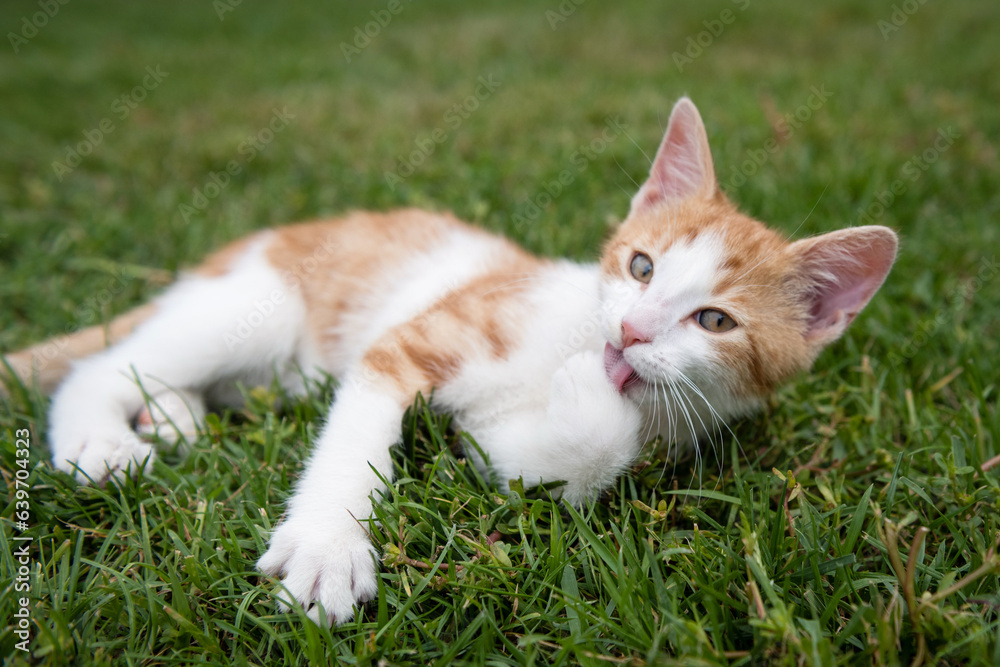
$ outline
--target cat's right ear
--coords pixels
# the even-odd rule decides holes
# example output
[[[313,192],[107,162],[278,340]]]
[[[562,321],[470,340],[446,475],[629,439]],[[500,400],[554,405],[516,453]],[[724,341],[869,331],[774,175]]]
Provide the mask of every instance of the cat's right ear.
[[[896,233],[884,226],[862,226],[843,229],[792,243],[788,248],[797,266],[795,281],[805,301],[808,314],[806,341],[815,346],[822,347],[837,339],[865,306],[884,282],[896,258],[898,239]]]
[[[712,198],[717,193],[718,187],[705,126],[695,105],[689,98],[683,97],[677,102],[672,111],[666,132],[652,165],[650,176],[631,201],[630,215],[646,210],[665,202],[691,197]]]

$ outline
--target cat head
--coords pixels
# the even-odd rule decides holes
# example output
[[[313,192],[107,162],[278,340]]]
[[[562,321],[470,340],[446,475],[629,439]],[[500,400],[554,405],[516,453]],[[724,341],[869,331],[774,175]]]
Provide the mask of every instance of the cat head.
[[[639,400],[651,400],[662,394],[666,402],[691,402],[699,394],[725,417],[752,409],[781,382],[809,367],[823,348],[838,338],[880,287],[896,259],[897,234],[883,226],[854,227],[792,242],[737,210],[718,187],[704,124],[693,102],[683,97],[675,106],[649,177],[632,200],[629,214],[606,245],[601,262],[601,287],[606,341],[605,365],[609,378],[619,391]]]

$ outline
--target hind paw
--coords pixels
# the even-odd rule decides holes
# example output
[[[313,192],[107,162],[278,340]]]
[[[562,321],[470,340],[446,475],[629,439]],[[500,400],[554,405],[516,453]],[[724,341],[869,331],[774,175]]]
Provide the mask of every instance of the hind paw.
[[[59,468],[74,475],[81,483],[91,482],[100,484],[113,477],[123,478],[128,475],[135,476],[140,468],[150,465],[155,457],[155,449],[130,429],[122,428],[100,434],[93,432],[87,435],[70,436],[60,445],[56,446],[57,450],[74,451],[72,455],[53,459]]]
[[[136,431],[142,436],[154,436],[170,444],[174,444],[182,440],[191,440],[197,435],[206,415],[206,408],[200,395],[185,390],[171,390],[150,397],[149,401],[139,413],[136,419]]]

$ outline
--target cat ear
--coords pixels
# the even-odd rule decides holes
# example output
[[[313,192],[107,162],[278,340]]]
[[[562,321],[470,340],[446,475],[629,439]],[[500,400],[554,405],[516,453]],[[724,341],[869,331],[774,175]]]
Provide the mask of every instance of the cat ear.
[[[798,259],[798,282],[808,303],[809,320],[806,340],[820,347],[836,340],[875,294],[884,281],[895,259],[898,241],[895,232],[883,226],[863,226],[840,230],[793,243],[789,249]]]
[[[682,97],[673,108],[665,135],[654,160],[649,177],[631,201],[630,215],[669,200],[698,196],[710,198],[717,192],[717,186],[711,154],[704,124],[694,103],[688,97]]]

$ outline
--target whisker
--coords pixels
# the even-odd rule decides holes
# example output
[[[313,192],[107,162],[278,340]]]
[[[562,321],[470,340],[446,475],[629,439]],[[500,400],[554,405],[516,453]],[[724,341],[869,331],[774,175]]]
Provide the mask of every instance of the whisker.
[[[740,452],[741,456],[746,458],[746,454],[738,437],[710,402],[704,394],[691,379],[684,374],[680,373],[681,378],[701,397],[708,407],[717,423],[726,429],[729,433]],[[722,471],[724,452],[722,445],[723,436],[720,429],[720,450],[718,454],[720,465],[720,479]]]
[[[687,405],[683,401],[680,390],[672,380],[668,380],[668,386],[672,394],[676,400],[676,406],[679,414],[683,416],[686,425],[689,431],[694,448],[696,468],[700,480],[702,466],[700,449],[697,447],[696,434],[696,429],[689,413]],[[689,483],[689,490],[691,488]]]
[[[691,389],[697,393],[718,420],[721,425],[724,426],[731,436],[738,441],[738,439],[736,435],[717,411],[711,404],[700,389],[688,376],[681,372],[678,372],[680,377]]]
[[[706,436],[710,435],[709,430],[701,416],[699,411],[695,406],[690,396],[678,386],[678,392],[681,397],[694,413]],[[693,432],[692,435],[692,440],[697,452],[700,454],[701,450],[698,446],[698,434]],[[703,484],[702,476],[704,472],[704,458],[701,459],[702,466],[699,470],[699,487]],[[693,422],[689,421],[693,430]],[[713,442],[713,453],[715,453]]]
[[[714,408],[701,390],[682,372],[678,372],[679,377],[695,394],[699,398],[703,401],[709,410],[709,415],[712,419],[713,427],[711,434],[706,431],[706,435],[714,436],[718,434],[720,441],[720,446],[723,434],[719,424],[724,422],[719,414]],[[713,448],[715,443],[713,439]]]
[[[660,426],[661,413],[659,409],[659,381],[655,380],[652,386],[653,391],[652,393],[654,401],[654,411],[656,416],[657,430],[658,438],[661,433]],[[654,485],[658,487],[663,478],[664,470],[661,469],[660,474]],[[667,452],[669,456],[669,445],[668,443]],[[664,412],[666,408],[666,404],[664,405]],[[647,385],[648,388],[651,385]]]
[[[636,189],[636,193],[642,186],[634,180],[631,176],[619,162],[617,158],[613,156],[615,163],[634,185]]]
[[[659,409],[659,394],[654,385],[653,395],[654,397],[654,411],[656,415],[656,432],[658,438],[662,432],[661,429],[661,413]]]
[[[651,417],[649,419],[649,424],[646,431],[646,435],[643,440],[643,446],[650,441],[650,436],[653,429],[653,421]],[[648,383],[644,383],[643,394],[638,404],[641,405],[645,402],[646,397],[649,392],[650,386]],[[656,406],[655,402],[656,396],[655,392],[653,393],[654,401],[653,412],[656,413]],[[657,418],[657,424],[658,422],[658,416]]]
[[[653,160],[628,132],[628,131],[622,128],[623,133],[629,140],[642,154],[647,160],[651,167],[653,164]]]
[[[670,443],[667,449],[667,457],[670,458],[671,454],[671,446],[673,449],[673,468],[671,474],[671,478],[675,479],[677,471],[677,462],[679,451],[679,444],[677,438],[678,433],[677,429],[678,421],[675,403],[670,401],[667,394],[669,388],[665,380],[661,386],[664,400],[664,405],[668,408],[666,412],[668,420],[669,440]],[[665,468],[661,473],[661,480]]]

